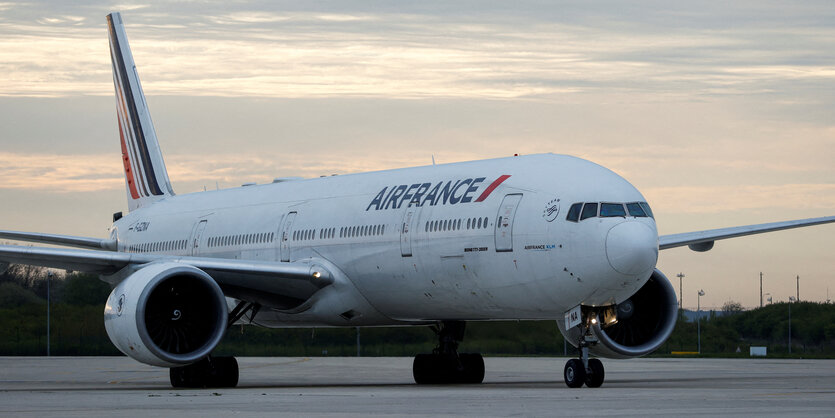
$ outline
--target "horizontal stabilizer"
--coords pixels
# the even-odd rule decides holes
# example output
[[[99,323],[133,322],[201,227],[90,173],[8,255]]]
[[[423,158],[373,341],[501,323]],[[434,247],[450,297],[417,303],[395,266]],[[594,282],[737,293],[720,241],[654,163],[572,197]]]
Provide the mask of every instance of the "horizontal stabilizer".
[[[25,232],[0,230],[0,238],[4,238],[19,241],[34,242],[62,246],[66,246],[100,250],[116,251],[117,245],[115,240],[108,239],[92,238],[64,235],[26,232]]]

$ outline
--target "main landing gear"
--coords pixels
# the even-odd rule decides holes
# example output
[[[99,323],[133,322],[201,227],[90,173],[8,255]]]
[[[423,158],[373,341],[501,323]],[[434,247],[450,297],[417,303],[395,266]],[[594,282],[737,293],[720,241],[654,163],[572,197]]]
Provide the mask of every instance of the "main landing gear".
[[[458,344],[463,340],[465,328],[465,322],[459,321],[446,321],[433,328],[439,339],[439,344],[431,354],[417,354],[413,363],[413,376],[417,384],[448,384],[452,383],[467,384],[482,383],[484,376],[484,363],[482,355],[477,353],[457,353]]]
[[[235,357],[217,357],[209,355],[197,362],[185,366],[170,368],[169,374],[171,385],[175,388],[228,388],[237,386],[239,376],[239,368]],[[229,313],[227,328],[243,317],[247,312],[251,312],[250,321],[254,318],[260,308],[259,304],[242,301]]]
[[[209,356],[199,361],[186,366],[170,368],[170,379],[171,385],[175,388],[225,388],[234,387],[238,384],[239,370],[237,362],[234,357],[215,357]]]
[[[564,379],[567,386],[571,388],[578,388],[583,386],[583,384],[590,388],[596,388],[601,386],[604,380],[605,374],[604,368],[602,362],[596,358],[589,358],[589,345],[597,343],[597,339],[590,333],[589,328],[584,320],[582,327],[582,332],[578,342],[579,359],[571,359],[566,362],[564,369]]]

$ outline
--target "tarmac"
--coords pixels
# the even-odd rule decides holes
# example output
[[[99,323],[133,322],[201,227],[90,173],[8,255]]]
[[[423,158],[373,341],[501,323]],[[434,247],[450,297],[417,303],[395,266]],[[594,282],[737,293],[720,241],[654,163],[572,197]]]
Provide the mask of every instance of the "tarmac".
[[[835,360],[735,359],[665,359],[604,360],[606,379],[602,388],[567,389],[561,375],[566,358],[486,358],[485,383],[478,385],[415,385],[411,377],[412,358],[334,357],[293,358],[239,358],[241,374],[237,389],[171,389],[167,370],[144,365],[125,357],[0,357],[0,417],[85,417],[176,416],[180,417],[231,416],[548,416],[835,416]]]

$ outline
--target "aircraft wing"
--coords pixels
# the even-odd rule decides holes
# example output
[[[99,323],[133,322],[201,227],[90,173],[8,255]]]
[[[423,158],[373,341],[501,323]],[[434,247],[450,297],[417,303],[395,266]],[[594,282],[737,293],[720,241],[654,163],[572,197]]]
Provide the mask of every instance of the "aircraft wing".
[[[147,264],[157,262],[174,262],[193,266],[206,272],[217,282],[228,296],[246,300],[269,299],[272,306],[294,306],[305,300],[318,290],[332,283],[334,279],[332,275],[327,269],[310,259],[293,262],[268,262],[264,261],[131,253],[104,251],[0,245],[0,264],[23,264],[100,274],[106,276],[120,273],[124,268],[129,273]]]
[[[79,247],[91,249],[115,251],[117,247],[116,240],[82,237],[64,235],[40,233],[0,230],[0,238],[5,238],[20,241],[36,242],[55,245]]]
[[[770,223],[691,232],[659,236],[659,249],[663,250],[688,245],[693,251],[706,251],[712,248],[715,241],[718,240],[782,230],[817,225],[835,222],[835,216],[823,217]]]

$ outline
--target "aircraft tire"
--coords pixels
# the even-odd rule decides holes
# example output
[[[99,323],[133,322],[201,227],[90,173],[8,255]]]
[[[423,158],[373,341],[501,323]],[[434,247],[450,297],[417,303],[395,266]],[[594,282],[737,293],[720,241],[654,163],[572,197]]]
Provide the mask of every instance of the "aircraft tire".
[[[439,373],[439,362],[436,355],[430,354],[419,354],[415,356],[413,363],[413,375],[414,379],[417,384],[434,384],[441,383]]]
[[[604,366],[600,360],[596,358],[591,358],[593,359],[589,359],[589,368],[592,373],[587,373],[585,379],[585,383],[587,387],[592,388],[597,388],[601,386],[604,380],[605,374]]]
[[[564,377],[566,385],[571,388],[578,388],[583,386],[586,374],[582,361],[578,359],[571,359],[566,362],[564,369]]]
[[[239,375],[239,370],[237,362],[234,357],[212,357],[211,359],[207,358],[201,360],[196,363],[184,366],[171,368],[169,370],[170,384],[175,388],[227,388],[237,386]]]
[[[458,355],[463,368],[461,375],[461,383],[474,384],[479,384],[483,382],[485,371],[483,356],[479,353],[466,353]]]

